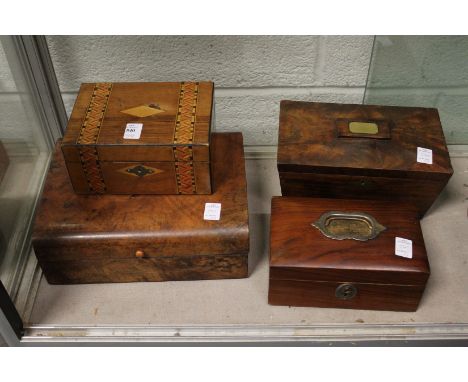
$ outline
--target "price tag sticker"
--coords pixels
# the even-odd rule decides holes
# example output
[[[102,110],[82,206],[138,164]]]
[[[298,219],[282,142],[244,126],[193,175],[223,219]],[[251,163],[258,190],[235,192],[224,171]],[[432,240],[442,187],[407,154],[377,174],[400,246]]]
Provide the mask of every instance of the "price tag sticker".
[[[126,139],[140,139],[141,133],[143,127],[143,123],[127,123],[126,126],[123,138]]]
[[[432,150],[430,149],[419,147],[417,147],[417,162],[422,163],[428,164],[432,164],[433,162],[433,157]]]
[[[406,239],[399,237],[395,237],[395,255],[398,256],[402,257],[409,258],[411,259],[413,255],[412,246],[412,240]]]
[[[205,203],[204,218],[204,220],[220,220],[221,208],[221,203]]]

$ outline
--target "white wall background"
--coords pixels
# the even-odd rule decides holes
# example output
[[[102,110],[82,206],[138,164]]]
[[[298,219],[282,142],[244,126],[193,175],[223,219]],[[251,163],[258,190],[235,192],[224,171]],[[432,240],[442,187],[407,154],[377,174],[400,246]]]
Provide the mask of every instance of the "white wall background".
[[[47,39],[67,111],[71,111],[80,83],[87,82],[212,80],[215,84],[216,118],[216,129],[224,131],[243,131],[246,145],[276,145],[280,99],[288,99],[333,102],[362,103],[373,42],[373,36],[161,36],[157,37],[101,36],[51,36]]]
[[[217,129],[225,131],[243,131],[246,145],[276,145],[277,139],[279,100],[286,99],[331,102],[362,103],[368,71],[371,88],[366,95],[366,103],[394,105],[438,107],[448,143],[468,144],[468,36],[386,36],[377,38],[375,47],[376,55],[369,70],[372,48],[373,36],[48,36],[47,40],[67,111],[71,112],[81,82],[114,81],[160,81],[211,80],[215,82],[216,114]],[[0,140],[16,137],[27,140],[34,140],[31,127],[26,127],[19,95],[3,53],[0,48],[0,110],[2,117]]]

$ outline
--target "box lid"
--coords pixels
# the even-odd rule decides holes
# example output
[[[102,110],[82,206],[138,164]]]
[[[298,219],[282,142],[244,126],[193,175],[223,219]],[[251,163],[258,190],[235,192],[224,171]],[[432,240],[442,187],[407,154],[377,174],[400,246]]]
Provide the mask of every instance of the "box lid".
[[[51,164],[35,219],[33,242],[36,254],[41,261],[88,260],[105,257],[109,259],[134,258],[136,250],[143,250],[146,257],[233,254],[247,254],[249,249],[249,236],[247,198],[242,133],[214,133],[212,139],[212,170],[214,193],[209,195],[78,195],[74,192],[68,176],[62,153],[57,149]],[[219,220],[204,220],[205,203],[221,203],[221,215]]]
[[[164,161],[185,160],[204,161],[209,160],[208,151],[212,118],[213,100],[213,82],[167,82],[163,83],[88,83],[82,84],[72,112],[62,144],[62,148],[66,161],[79,162],[78,148],[84,146],[92,146],[97,148],[100,160],[107,161]],[[176,147],[193,147],[193,158],[189,158],[185,155],[177,155]]]
[[[453,172],[437,109],[426,108],[401,107],[286,101],[281,101],[280,112],[278,154],[278,171],[293,172],[335,173],[357,175],[443,179]],[[417,162],[418,147],[432,150],[432,164]]]
[[[417,211],[411,204],[382,201],[373,201],[309,198],[273,197],[272,203],[270,247],[270,279],[373,283],[380,284],[423,285],[428,279],[430,271]],[[386,228],[374,238],[364,241],[343,238],[351,234],[355,236],[369,233],[368,220],[340,216],[345,222],[339,227],[339,218],[329,220],[328,228],[334,235],[341,236],[341,240],[328,237],[316,226],[324,213],[334,212],[335,217],[341,214],[368,214],[379,224]],[[412,240],[412,259],[395,255],[395,237]]]

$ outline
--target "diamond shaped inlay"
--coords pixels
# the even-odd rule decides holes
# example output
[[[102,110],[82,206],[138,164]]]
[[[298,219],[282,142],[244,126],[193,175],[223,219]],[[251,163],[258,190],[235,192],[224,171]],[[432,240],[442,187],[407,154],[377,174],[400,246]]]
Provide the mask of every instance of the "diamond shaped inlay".
[[[147,105],[142,105],[124,110],[120,111],[123,113],[137,117],[142,117],[140,118],[151,116],[165,111],[157,104],[152,103]]]
[[[153,175],[158,174],[163,172],[163,170],[147,166],[141,165],[137,165],[135,166],[130,166],[119,170],[119,172],[132,176],[143,177],[149,175]]]

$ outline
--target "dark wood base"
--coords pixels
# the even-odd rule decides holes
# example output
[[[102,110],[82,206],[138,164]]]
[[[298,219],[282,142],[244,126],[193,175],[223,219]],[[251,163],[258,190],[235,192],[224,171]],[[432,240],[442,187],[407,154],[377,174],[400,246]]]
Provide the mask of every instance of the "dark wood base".
[[[61,261],[45,262],[40,263],[49,284],[79,284],[123,282],[154,282],[167,281],[225,279],[244,278],[248,277],[248,254],[239,255],[182,256],[174,257],[148,258],[113,259]]]
[[[268,302],[272,305],[307,307],[338,308],[373,310],[404,311],[409,312],[416,311],[425,288],[423,285],[400,285],[378,284],[366,284],[352,283],[357,289],[357,295],[349,300],[340,299],[335,296],[335,292],[340,283],[330,282],[321,282],[286,280],[270,280]]]
[[[419,215],[422,218],[442,191],[450,178],[448,175],[445,179],[437,180],[402,178],[394,178],[379,176],[359,176],[335,174],[280,173],[280,180],[282,195],[290,197],[307,197],[353,199],[370,200],[392,200],[398,202],[409,202],[417,207]]]

